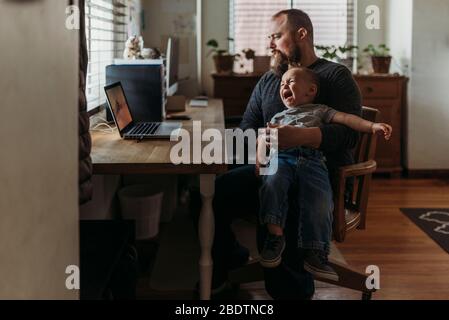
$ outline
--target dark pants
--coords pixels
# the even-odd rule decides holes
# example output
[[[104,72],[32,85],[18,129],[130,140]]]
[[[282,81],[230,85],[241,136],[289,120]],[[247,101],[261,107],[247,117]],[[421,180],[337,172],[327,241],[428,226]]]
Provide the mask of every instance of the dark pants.
[[[214,278],[226,279],[229,268],[230,254],[236,246],[236,239],[231,229],[232,219],[253,215],[257,217],[259,210],[259,190],[261,183],[261,179],[256,177],[254,165],[246,165],[231,170],[217,178],[213,206],[215,218],[215,235],[212,253],[214,265]],[[302,253],[297,247],[298,241],[297,231],[298,227],[298,209],[296,201],[292,201],[291,210],[292,214],[288,213],[285,232],[287,245],[283,255],[283,260],[279,267],[271,269],[264,269],[266,291],[275,299],[308,299],[314,294],[314,284],[312,276],[303,270]],[[260,252],[266,234],[265,227],[258,226],[258,244]],[[293,187],[292,193],[297,194]]]

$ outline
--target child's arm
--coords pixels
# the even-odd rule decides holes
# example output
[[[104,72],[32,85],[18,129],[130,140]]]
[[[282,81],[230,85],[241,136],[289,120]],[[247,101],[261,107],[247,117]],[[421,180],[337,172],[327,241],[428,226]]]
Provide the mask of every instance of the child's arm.
[[[374,123],[370,121],[365,120],[359,117],[354,115],[341,112],[336,112],[334,116],[331,121],[332,123],[336,123],[344,125],[353,129],[360,132],[372,133],[383,132],[385,140],[389,140],[392,132],[392,128],[390,125],[383,123]]]

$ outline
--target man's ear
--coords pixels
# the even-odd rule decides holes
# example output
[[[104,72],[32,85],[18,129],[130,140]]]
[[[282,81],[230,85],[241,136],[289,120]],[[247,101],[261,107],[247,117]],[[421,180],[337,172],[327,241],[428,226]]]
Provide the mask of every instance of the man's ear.
[[[298,29],[297,34],[299,38],[299,40],[303,40],[307,38],[308,34],[308,31],[304,28],[302,27]]]

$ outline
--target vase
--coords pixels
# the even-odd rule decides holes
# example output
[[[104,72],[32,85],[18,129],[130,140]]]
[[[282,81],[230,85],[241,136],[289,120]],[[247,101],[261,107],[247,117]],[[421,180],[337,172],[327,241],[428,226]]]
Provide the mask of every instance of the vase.
[[[374,71],[374,73],[384,74],[388,74],[390,69],[391,61],[392,57],[390,56],[384,56],[386,57],[380,56],[372,56],[371,58],[372,62],[372,66]]]
[[[219,74],[232,74],[233,70],[235,57],[232,55],[217,55],[213,57],[215,65],[216,71]]]

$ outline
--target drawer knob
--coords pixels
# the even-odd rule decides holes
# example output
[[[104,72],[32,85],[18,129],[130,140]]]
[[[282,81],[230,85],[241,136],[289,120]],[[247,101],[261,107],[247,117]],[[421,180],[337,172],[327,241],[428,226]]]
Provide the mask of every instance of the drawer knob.
[[[371,93],[375,90],[371,87],[366,87],[366,91],[369,93]]]

